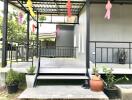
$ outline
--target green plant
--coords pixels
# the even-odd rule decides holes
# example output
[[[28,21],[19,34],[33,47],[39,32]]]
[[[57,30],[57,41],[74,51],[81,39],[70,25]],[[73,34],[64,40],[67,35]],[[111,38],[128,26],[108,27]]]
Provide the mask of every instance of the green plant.
[[[98,71],[97,67],[93,67],[92,75],[91,79],[94,80],[101,80],[101,76],[98,72]]]
[[[39,21],[43,21],[47,19],[46,18],[44,15],[40,15],[42,16],[39,16]]]
[[[105,83],[106,88],[111,88],[109,89],[114,88],[115,83],[116,83],[124,79],[126,80],[130,80],[125,76],[118,78],[117,79],[113,73],[112,74],[113,69],[112,68],[108,68],[108,66],[104,66],[106,67],[103,67],[103,72],[105,73],[106,77],[106,79],[104,83]]]
[[[12,85],[19,84],[19,73],[18,73],[12,69],[11,69],[7,72],[6,81],[7,86],[8,85]]]
[[[7,34],[8,34],[7,37],[7,41],[10,42],[12,41],[17,42],[22,42],[26,40],[26,23],[20,24],[18,22],[18,17],[17,13],[13,12],[9,12],[8,21]],[[0,16],[0,25],[4,24],[3,23],[3,17]],[[0,38],[2,38],[2,25],[0,28]],[[25,23],[25,19],[24,17],[24,21]]]
[[[99,75],[98,70],[96,67],[93,67],[93,74],[98,76]]]
[[[32,75],[33,75],[35,70],[35,66],[30,66],[27,70],[27,74]]]
[[[20,73],[19,76],[19,82],[20,80],[19,85],[19,89],[24,90],[26,87],[26,82],[25,73]]]

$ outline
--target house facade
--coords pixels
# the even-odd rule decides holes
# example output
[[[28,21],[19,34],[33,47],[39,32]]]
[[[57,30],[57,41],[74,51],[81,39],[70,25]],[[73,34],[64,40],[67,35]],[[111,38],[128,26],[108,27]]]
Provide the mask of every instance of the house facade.
[[[111,14],[111,19],[109,20],[105,19],[104,16],[106,12],[105,5],[106,4],[90,4],[90,41],[93,41],[91,42],[90,43],[90,62],[91,60],[94,64],[95,62],[95,53],[96,55],[96,62],[107,63],[115,63],[119,64],[118,59],[118,53],[120,49],[124,49],[127,52],[126,55],[127,56],[126,63],[131,63],[132,60],[130,60],[131,50],[128,48],[131,48],[131,43],[127,43],[130,42],[132,42],[132,27],[132,23],[131,16],[132,18],[132,13],[130,10],[132,7],[131,5],[125,4],[114,4],[112,5]],[[76,46],[78,47],[77,52],[77,57],[82,60],[85,61],[86,61],[86,19],[86,8],[83,8],[79,18],[79,24],[74,26],[74,46]],[[95,51],[95,40],[96,42],[96,47],[97,47]],[[114,42],[116,43],[113,43]]]

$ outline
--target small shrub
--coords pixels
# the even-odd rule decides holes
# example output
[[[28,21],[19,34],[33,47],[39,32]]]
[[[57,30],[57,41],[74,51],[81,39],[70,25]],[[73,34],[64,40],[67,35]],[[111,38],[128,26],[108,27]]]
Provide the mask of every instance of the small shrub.
[[[8,85],[12,85],[19,84],[19,73],[18,73],[12,69],[11,69],[7,72],[6,81],[7,86]]]
[[[26,86],[26,81],[25,74],[24,73],[20,73],[19,76],[19,89],[24,90]]]
[[[125,76],[118,78],[117,79],[113,73],[112,74],[113,69],[112,68],[108,68],[108,66],[104,66],[103,69],[104,74],[105,72],[106,78],[105,84],[107,88],[114,88],[114,85],[118,82],[124,79],[126,80],[130,80]]]
[[[35,66],[30,66],[27,70],[27,74],[32,75],[33,75],[35,70]]]

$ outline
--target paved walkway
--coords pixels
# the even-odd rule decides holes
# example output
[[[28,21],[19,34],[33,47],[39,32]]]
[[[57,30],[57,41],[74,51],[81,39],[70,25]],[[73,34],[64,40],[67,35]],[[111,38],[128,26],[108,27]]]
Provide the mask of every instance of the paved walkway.
[[[64,100],[64,99],[68,100],[66,99],[75,100],[83,100],[81,99],[86,100],[109,100],[107,96],[102,92],[94,92],[88,89],[85,89],[80,86],[71,86],[67,85],[63,86],[58,85],[60,86],[40,86],[33,88],[28,88],[17,98],[22,99],[36,99],[34,100],[38,99],[41,100],[39,99],[45,100],[50,99],[50,100],[55,99]]]

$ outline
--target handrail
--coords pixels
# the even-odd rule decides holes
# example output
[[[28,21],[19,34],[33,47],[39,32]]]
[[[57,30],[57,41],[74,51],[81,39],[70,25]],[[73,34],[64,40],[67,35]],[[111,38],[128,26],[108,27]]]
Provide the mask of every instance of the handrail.
[[[36,73],[34,82],[33,87],[35,87],[37,83],[37,78],[39,74],[40,68],[40,62],[41,58],[40,60],[41,56],[40,58],[41,54],[41,42],[39,42],[39,57],[38,64],[38,68]]]
[[[129,42],[125,41],[127,42],[123,41],[91,41],[89,42],[93,43],[91,42],[96,43],[94,42],[99,43],[132,43],[132,42]]]
[[[59,47],[70,48],[77,48],[79,47],[67,46],[46,46],[41,48],[48,48],[52,47],[55,48]]]

